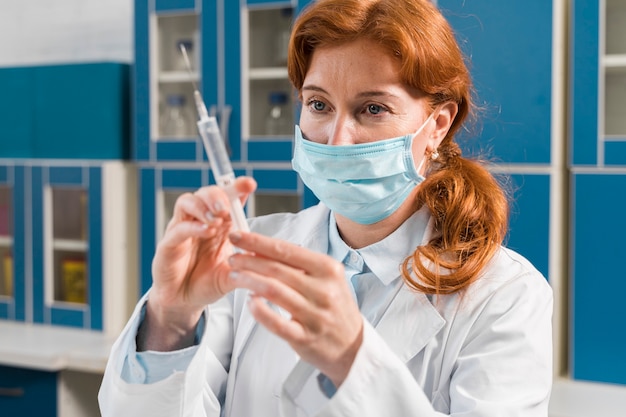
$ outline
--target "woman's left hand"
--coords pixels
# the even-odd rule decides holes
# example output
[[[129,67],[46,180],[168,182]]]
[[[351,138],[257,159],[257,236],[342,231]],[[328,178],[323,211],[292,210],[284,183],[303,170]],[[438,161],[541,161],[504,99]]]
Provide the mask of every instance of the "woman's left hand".
[[[343,265],[326,255],[314,252],[288,242],[252,233],[235,232],[230,235],[231,243],[247,252],[233,255],[230,260],[232,270],[231,275],[237,287],[250,289],[253,294],[249,302],[249,308],[255,319],[273,333],[287,341],[302,359],[316,367],[338,387],[346,378],[362,342],[363,325],[362,318],[345,278]],[[264,300],[285,310],[291,317],[284,317]]]

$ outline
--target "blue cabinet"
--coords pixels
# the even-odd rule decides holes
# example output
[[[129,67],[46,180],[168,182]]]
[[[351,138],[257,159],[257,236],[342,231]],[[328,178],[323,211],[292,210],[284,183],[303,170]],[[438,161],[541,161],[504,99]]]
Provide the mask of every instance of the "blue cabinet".
[[[624,357],[626,350],[626,335],[623,330],[626,317],[626,303],[622,300],[626,289],[625,273],[621,261],[624,255],[624,232],[626,228],[626,168],[615,173],[603,172],[576,173],[572,175],[572,241],[570,266],[572,273],[572,342],[571,361],[573,377],[577,379],[610,383],[626,384],[626,361]]]
[[[626,337],[621,329],[625,327],[626,310],[621,296],[625,289],[623,268],[619,261],[623,253],[621,240],[626,230],[624,215],[626,207],[626,3],[620,0],[574,0],[571,9],[571,39],[570,60],[572,77],[571,82],[569,158],[571,193],[570,201],[571,209],[569,261],[572,295],[570,310],[571,315],[570,334],[570,366],[574,379],[609,383],[626,384],[626,362],[623,355],[626,350]]]
[[[33,291],[33,322],[103,330],[102,303],[103,299],[102,282],[102,187],[101,168],[85,166],[34,166],[29,169],[32,180],[32,208],[33,224],[32,249],[33,269],[32,281]]]
[[[4,366],[0,366],[0,408],[3,416],[30,416],[53,417],[57,416],[57,373]]]
[[[553,2],[469,2],[458,0],[439,0],[437,4],[452,26],[460,46],[468,59],[476,92],[475,97],[478,109],[476,123],[457,138],[464,154],[493,161],[495,174],[511,177],[504,182],[511,200],[510,231],[507,240],[508,245],[526,257],[550,280],[550,264],[561,260],[549,258],[550,241],[561,236],[551,236],[549,223],[560,220],[550,218],[551,198],[563,190],[552,189],[552,180],[558,169],[558,162],[552,154],[553,142],[561,139],[552,137],[552,72]]]
[[[133,229],[127,227],[130,190],[135,187],[133,169],[124,161],[130,157],[130,65],[124,63],[96,62],[80,64],[64,64],[0,69],[0,111],[3,115],[0,136],[0,254],[2,261],[2,284],[0,288],[0,318],[20,321],[69,326],[114,333],[123,326],[130,302],[126,286],[133,254],[122,249],[130,240]],[[131,293],[136,294],[136,284]]]
[[[469,64],[476,90],[479,120],[475,130],[466,138],[465,149],[469,154],[479,154],[485,153],[496,158],[496,162],[517,164],[548,166],[551,162],[552,60],[553,18],[551,1],[512,2],[470,2],[459,0],[439,0],[438,5],[453,27],[463,51],[470,60]]]
[[[3,116],[3,122],[0,128],[0,158],[27,158],[96,159],[100,160],[127,159],[130,155],[129,64],[103,62],[99,63],[54,65],[12,68],[0,68],[0,112]]]
[[[137,296],[136,266],[135,255],[126,248],[136,244],[134,224],[134,169],[121,162],[83,162],[79,164],[69,164],[51,160],[0,166],[0,218],[6,204],[10,207],[9,220],[12,226],[5,235],[0,222],[0,254],[2,258],[2,293],[0,297],[0,318],[53,325],[68,326],[114,334],[121,329]]]

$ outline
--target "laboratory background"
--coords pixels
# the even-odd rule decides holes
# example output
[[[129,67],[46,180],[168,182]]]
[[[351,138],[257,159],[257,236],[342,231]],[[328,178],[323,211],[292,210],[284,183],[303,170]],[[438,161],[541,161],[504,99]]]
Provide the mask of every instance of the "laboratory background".
[[[193,82],[200,88],[210,114],[216,117],[236,175],[252,175],[260,186],[245,208],[247,216],[302,209],[317,202],[291,169],[292,140],[298,107],[287,78],[286,51],[291,22],[308,1],[232,0],[3,0],[0,6],[0,308],[0,416],[98,416],[96,397],[109,351],[139,296],[150,287],[150,261],[179,194],[216,182],[195,126]],[[555,379],[549,417],[626,417],[626,270],[623,265],[626,212],[626,0],[530,0],[525,2],[441,0],[437,3],[454,28],[470,64],[481,108],[480,121],[463,134],[464,153],[487,157],[494,172],[507,183],[513,201],[508,245],[531,260],[554,288]],[[187,70],[180,46],[188,52],[191,69]]]

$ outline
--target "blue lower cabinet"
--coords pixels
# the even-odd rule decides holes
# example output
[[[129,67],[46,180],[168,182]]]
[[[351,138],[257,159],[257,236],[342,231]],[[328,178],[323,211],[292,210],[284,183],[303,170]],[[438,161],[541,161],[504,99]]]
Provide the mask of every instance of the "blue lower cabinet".
[[[5,366],[0,366],[0,415],[10,417],[26,416],[49,417],[53,417],[57,415],[57,373],[41,371]]]
[[[624,253],[624,234],[626,226],[626,170],[619,174],[602,173],[590,174],[572,174],[572,205],[571,234],[572,238],[571,255],[572,298],[571,315],[571,362],[574,379],[609,383],[626,384],[626,335],[624,331],[626,318],[626,304],[623,299],[626,292],[626,276],[623,265]]]

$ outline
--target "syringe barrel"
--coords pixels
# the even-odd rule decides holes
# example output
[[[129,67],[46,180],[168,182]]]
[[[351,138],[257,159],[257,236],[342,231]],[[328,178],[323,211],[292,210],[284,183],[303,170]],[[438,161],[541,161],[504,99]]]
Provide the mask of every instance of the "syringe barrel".
[[[231,206],[230,214],[233,222],[233,227],[235,230],[248,231],[249,229],[243,208],[233,184],[235,177],[229,157],[215,118],[213,117],[201,117],[197,124],[200,134],[202,138],[205,150],[208,156],[210,165],[217,184],[227,192]]]
[[[197,122],[198,129],[204,143],[204,146],[208,156],[212,171],[219,185],[226,185],[219,183],[219,178],[226,178],[230,177],[234,178],[234,174],[225,145],[222,138],[218,125],[214,117],[202,118]]]

